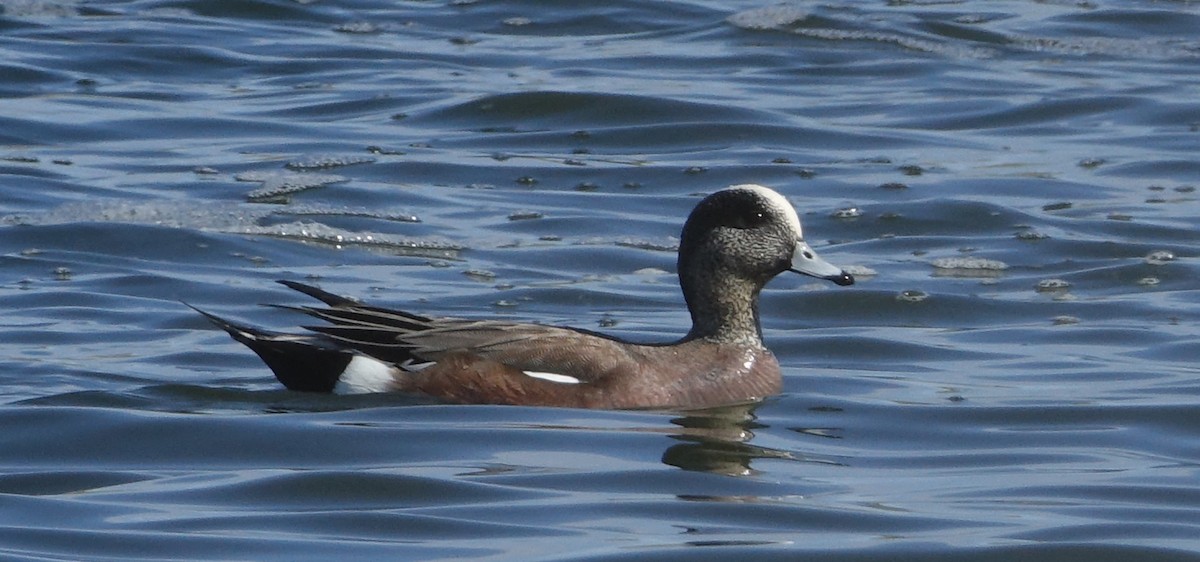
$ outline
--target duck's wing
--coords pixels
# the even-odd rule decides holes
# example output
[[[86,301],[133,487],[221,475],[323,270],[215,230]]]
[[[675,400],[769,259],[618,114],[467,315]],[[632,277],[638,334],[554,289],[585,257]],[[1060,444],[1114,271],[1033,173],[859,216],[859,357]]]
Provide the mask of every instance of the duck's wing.
[[[287,307],[326,321],[326,325],[304,326],[308,330],[322,335],[338,346],[358,351],[380,360],[402,365],[425,365],[435,363],[450,354],[466,354],[512,367],[520,371],[559,374],[585,382],[592,382],[622,366],[637,363],[632,354],[636,346],[592,332],[570,328],[492,320],[473,320],[425,316],[367,305],[306,285],[289,281],[281,283],[324,302],[328,307]]]

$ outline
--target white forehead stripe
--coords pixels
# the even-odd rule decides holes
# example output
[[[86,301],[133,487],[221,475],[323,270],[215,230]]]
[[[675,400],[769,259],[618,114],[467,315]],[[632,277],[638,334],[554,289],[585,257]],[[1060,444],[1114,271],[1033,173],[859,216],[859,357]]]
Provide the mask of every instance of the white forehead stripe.
[[[769,188],[761,185],[753,184],[732,185],[729,189],[739,189],[752,191],[758,194],[768,201],[771,205],[779,209],[784,218],[790,223],[795,230],[798,239],[803,239],[802,227],[797,214],[793,206],[784,196]]]

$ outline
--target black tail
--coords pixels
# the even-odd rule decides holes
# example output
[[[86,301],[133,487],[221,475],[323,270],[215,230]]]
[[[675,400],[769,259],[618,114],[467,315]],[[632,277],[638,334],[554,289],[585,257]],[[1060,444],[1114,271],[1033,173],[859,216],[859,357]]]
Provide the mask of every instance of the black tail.
[[[347,306],[356,306],[362,304],[352,299],[333,294],[313,286],[300,283],[288,280],[278,280],[277,282],[287,287],[321,301],[327,305],[332,307]]]
[[[212,314],[188,305],[227,332],[237,341],[252,349],[274,373],[277,379],[290,390],[328,393],[333,391],[341,375],[353,357],[351,352],[336,348],[314,336],[271,333],[233,323]]]

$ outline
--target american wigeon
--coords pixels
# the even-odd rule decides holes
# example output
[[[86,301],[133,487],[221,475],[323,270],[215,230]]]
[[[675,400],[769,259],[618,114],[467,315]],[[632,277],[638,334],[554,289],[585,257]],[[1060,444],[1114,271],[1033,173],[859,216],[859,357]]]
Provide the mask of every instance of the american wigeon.
[[[853,276],[819,258],[804,240],[798,215],[788,201],[775,191],[759,185],[738,185],[718,191],[701,200],[688,218],[682,232],[677,262],[680,285],[694,324],[686,336],[672,343],[638,344],[582,329],[503,321],[431,317],[366,305],[297,282],[279,281],[328,305],[295,309],[328,322],[300,335],[272,333],[238,325],[202,311],[211,321],[257,353],[286,387],[293,390],[344,393],[395,392],[419,393],[450,402],[601,408],[667,408],[688,409],[754,401],[781,391],[780,364],[762,342],[758,305],[760,291],[776,274],[791,271],[851,286]]]

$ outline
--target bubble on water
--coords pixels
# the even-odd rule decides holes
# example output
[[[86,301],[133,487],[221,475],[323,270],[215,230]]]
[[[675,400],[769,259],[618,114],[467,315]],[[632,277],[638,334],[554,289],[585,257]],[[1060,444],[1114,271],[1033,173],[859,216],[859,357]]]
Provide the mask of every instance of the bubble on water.
[[[917,290],[903,290],[896,296],[896,300],[900,302],[920,302],[926,300],[929,295],[923,291]]]
[[[261,182],[261,186],[246,195],[249,200],[257,202],[279,198],[304,191],[338,183],[349,181],[345,176],[326,174],[263,173],[257,172],[247,172],[235,176],[236,180],[246,182]]]
[[[266,172],[250,171],[236,174],[232,177],[237,181],[242,182],[258,182],[260,183],[273,176],[279,175],[279,172]]]
[[[53,17],[62,17],[79,16],[77,2],[56,0],[16,0],[2,2],[0,5],[3,9],[1,13],[7,18],[25,18],[36,17],[40,18]]]
[[[1149,277],[1144,277],[1138,280],[1136,283],[1141,286],[1155,286],[1161,283],[1159,278],[1151,276],[1147,276]]]
[[[54,276],[56,280],[61,281],[68,281],[72,279],[73,273],[71,269],[67,267],[58,267],[53,270]]]
[[[788,31],[804,37],[829,41],[842,41],[869,42],[895,46],[914,51],[930,53],[937,53],[956,58],[982,58],[995,56],[995,50],[987,48],[973,47],[964,47],[959,45],[916,38],[886,30],[882,31],[820,27],[789,27]]]
[[[1150,265],[1163,265],[1169,262],[1175,261],[1177,259],[1173,252],[1165,250],[1159,250],[1149,253],[1145,258],[1145,262]]]
[[[374,157],[355,155],[312,155],[288,162],[284,167],[294,170],[303,170],[324,169],[354,165],[372,163],[376,161]]]
[[[479,280],[493,281],[497,276],[497,274],[489,270],[480,269],[476,269],[471,269],[463,270],[463,275]]]
[[[1045,279],[1038,281],[1035,285],[1035,289],[1039,292],[1060,292],[1068,289],[1072,286],[1068,281],[1055,278],[1050,279]]]
[[[957,23],[970,25],[975,24],[986,23],[992,19],[987,16],[982,14],[965,14],[956,17],[952,20]]]
[[[626,238],[614,241],[617,246],[645,250],[667,252],[676,252],[678,249],[678,241],[672,238],[666,242],[641,239]]]
[[[832,218],[841,219],[859,218],[863,215],[863,211],[856,207],[845,207],[847,208],[836,209],[831,215]]]
[[[932,260],[931,265],[937,269],[952,270],[1002,271],[1010,268],[1007,264],[1001,261],[975,257],[948,257]]]
[[[1036,241],[1048,239],[1049,235],[1039,232],[1031,230],[1027,230],[1016,233],[1016,239],[1024,241]]]
[[[338,25],[334,27],[334,31],[351,34],[374,34],[383,31],[380,27],[370,22],[351,22]]]
[[[352,208],[343,206],[304,205],[295,205],[279,210],[272,210],[271,215],[301,216],[357,217],[407,223],[419,223],[423,222],[420,217],[412,213],[397,211],[378,211]]]
[[[544,214],[536,211],[516,211],[508,214],[508,221],[515,221],[539,219],[544,218]]]
[[[1067,315],[1061,315],[1053,318],[1052,321],[1054,325],[1070,325],[1077,324],[1081,321],[1078,317]]]
[[[103,201],[71,202],[47,211],[25,215],[0,217],[0,222],[6,223],[40,225],[68,224],[82,222],[106,222],[140,224],[150,224],[167,227],[218,230],[237,227],[249,223],[270,213],[258,209],[248,212],[243,206],[215,203],[200,205],[189,203],[162,201],[140,202],[142,201]]]
[[[353,246],[382,251],[402,255],[455,259],[465,247],[443,240],[428,238],[413,238],[381,233],[363,233],[350,231],[310,221],[266,225],[252,224],[223,230],[234,233],[269,236],[331,245],[338,248]]]
[[[998,278],[1009,267],[1006,263],[996,260],[968,256],[940,258],[930,262],[934,269],[933,276],[938,277],[948,277],[982,279],[991,279]]]
[[[749,30],[768,30],[781,28],[801,22],[809,17],[809,13],[796,6],[784,4],[771,6],[746,10],[732,15],[727,18],[727,22],[739,28]]]
[[[364,148],[367,152],[378,155],[402,155],[406,154],[405,152],[400,150],[376,145],[371,145]]]
[[[1073,37],[1053,38],[1032,36],[1008,35],[1006,46],[1042,53],[1054,53],[1077,57],[1102,56],[1135,57],[1146,60],[1162,60],[1174,58],[1192,58],[1196,56],[1194,44],[1173,38],[1157,40],[1146,37],[1131,38],[1097,37]],[[1082,6],[1095,7],[1093,2],[1077,2]]]
[[[860,265],[848,265],[843,267],[843,270],[855,277],[866,277],[878,275],[877,271],[869,267]]]

